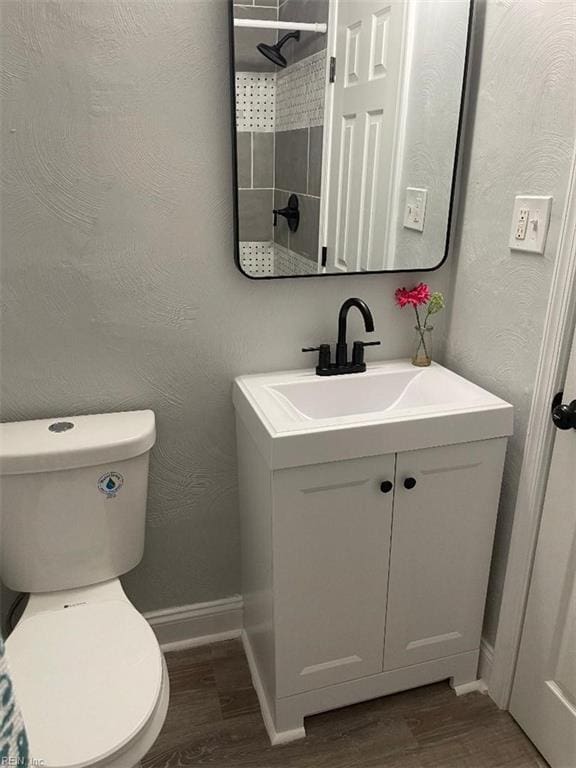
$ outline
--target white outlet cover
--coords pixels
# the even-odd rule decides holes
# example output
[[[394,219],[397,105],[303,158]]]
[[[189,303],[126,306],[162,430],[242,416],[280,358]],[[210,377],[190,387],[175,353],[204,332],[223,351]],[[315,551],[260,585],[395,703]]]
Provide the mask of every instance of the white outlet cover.
[[[516,196],[514,203],[509,243],[510,249],[527,253],[534,253],[542,255],[544,253],[549,226],[552,202],[553,198],[549,196]],[[528,211],[527,218],[524,211]]]

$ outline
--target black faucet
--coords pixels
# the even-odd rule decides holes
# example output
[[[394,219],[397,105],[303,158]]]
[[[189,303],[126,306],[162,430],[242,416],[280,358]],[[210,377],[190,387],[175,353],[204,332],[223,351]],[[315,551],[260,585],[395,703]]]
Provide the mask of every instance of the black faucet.
[[[315,348],[303,348],[302,352],[319,351],[319,360],[316,369],[316,374],[320,376],[328,376],[363,372],[367,369],[364,360],[364,347],[380,345],[380,341],[371,342],[355,341],[353,347],[352,360],[348,362],[347,339],[347,318],[349,310],[353,307],[357,308],[363,316],[366,332],[374,332],[374,322],[370,309],[363,300],[356,298],[349,298],[341,306],[338,319],[338,339],[336,347],[336,363],[331,363],[331,350],[329,344],[323,344]]]

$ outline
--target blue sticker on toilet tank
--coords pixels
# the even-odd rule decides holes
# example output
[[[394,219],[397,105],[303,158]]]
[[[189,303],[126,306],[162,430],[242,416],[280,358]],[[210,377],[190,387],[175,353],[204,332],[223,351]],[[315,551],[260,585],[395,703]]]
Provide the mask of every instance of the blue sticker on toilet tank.
[[[109,498],[115,497],[122,487],[124,483],[124,479],[122,475],[116,472],[107,472],[98,479],[97,485],[99,490]]]

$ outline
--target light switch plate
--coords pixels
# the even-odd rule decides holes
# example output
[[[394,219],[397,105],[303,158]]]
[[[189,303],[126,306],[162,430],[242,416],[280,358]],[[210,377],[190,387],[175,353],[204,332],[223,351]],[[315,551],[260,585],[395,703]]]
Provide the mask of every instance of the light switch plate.
[[[552,196],[518,196],[515,198],[509,244],[510,249],[529,253],[544,254],[550,219],[552,200]]]
[[[425,215],[427,200],[427,189],[421,188],[416,188],[406,187],[406,194],[404,218],[403,227],[422,232],[424,228]]]

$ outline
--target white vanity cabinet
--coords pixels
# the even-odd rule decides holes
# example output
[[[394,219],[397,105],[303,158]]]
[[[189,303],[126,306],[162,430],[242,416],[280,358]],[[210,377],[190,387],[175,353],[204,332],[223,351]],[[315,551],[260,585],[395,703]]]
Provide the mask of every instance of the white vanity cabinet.
[[[358,433],[326,429],[288,433],[284,449],[261,413],[252,421],[238,391],[236,395],[241,517],[245,648],[270,737],[275,744],[304,736],[303,719],[308,715],[447,678],[457,687],[476,682],[482,623],[507,437],[511,430],[511,406],[487,404],[501,418],[487,427],[485,417],[466,427],[473,439],[465,442],[454,428],[455,444],[441,443],[430,422],[416,440],[425,447],[377,452],[379,443],[386,447],[388,432],[365,432],[365,444],[346,442],[358,440]],[[329,461],[317,461],[322,452],[331,456]],[[344,454],[362,450],[364,455],[357,457]],[[334,461],[337,451],[345,456]]]
[[[394,503],[383,670],[393,670],[465,652],[479,648],[486,593],[506,445],[506,439],[501,439],[439,447],[398,454],[396,464],[396,489]],[[408,491],[402,484],[407,476],[416,479],[416,486]]]
[[[380,490],[380,481],[394,479],[395,455],[389,455],[279,470],[271,474],[272,498],[272,533],[276,646],[276,683],[278,696],[286,696],[382,672],[393,503],[393,493],[383,494]]]

